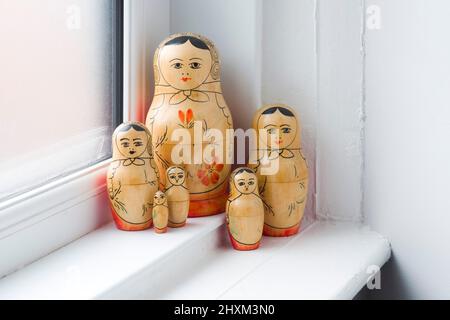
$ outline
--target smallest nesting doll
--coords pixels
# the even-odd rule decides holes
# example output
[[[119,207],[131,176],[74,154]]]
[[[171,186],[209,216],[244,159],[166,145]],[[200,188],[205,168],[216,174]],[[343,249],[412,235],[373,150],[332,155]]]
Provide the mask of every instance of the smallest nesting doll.
[[[155,192],[154,201],[152,215],[155,232],[159,234],[166,233],[167,231],[169,215],[169,212],[167,200],[165,193],[161,191]]]
[[[186,173],[183,167],[177,166],[172,166],[167,169],[166,176],[166,187],[165,191],[167,199],[169,210],[169,220],[168,225],[172,228],[176,228],[183,227],[186,223],[189,211],[189,203],[190,199],[189,192],[186,185]]]
[[[263,232],[264,222],[264,206],[259,194],[258,187],[257,177],[255,173],[252,169],[244,167],[234,170],[231,176],[230,187],[230,195],[227,203],[226,212],[227,225],[230,237],[233,247],[237,250],[245,251],[254,250],[259,247]]]

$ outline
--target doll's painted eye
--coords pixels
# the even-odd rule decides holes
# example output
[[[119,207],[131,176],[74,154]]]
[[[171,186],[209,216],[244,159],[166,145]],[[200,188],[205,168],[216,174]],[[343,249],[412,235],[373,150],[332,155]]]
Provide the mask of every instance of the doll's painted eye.
[[[249,180],[248,185],[254,185],[254,181],[250,181]]]
[[[267,133],[271,135],[276,133],[276,129],[274,128],[270,128],[266,131],[269,132]]]
[[[137,147],[139,147],[143,146],[143,143],[142,142],[136,142],[133,144]]]
[[[181,69],[183,66],[183,64],[179,62],[177,63],[175,63],[171,66],[174,67],[176,69]]]
[[[238,185],[240,186],[244,186],[245,184],[245,182],[239,182]]]
[[[183,174],[179,174],[178,177],[180,179],[184,178],[183,177]]]
[[[282,128],[282,133],[287,134],[291,133],[292,129],[290,128]]]
[[[193,69],[199,69],[201,68],[201,64],[198,62],[192,62],[191,64],[190,62],[190,67]]]
[[[129,143],[128,142],[124,142],[123,141],[122,146],[126,148],[129,147]]]

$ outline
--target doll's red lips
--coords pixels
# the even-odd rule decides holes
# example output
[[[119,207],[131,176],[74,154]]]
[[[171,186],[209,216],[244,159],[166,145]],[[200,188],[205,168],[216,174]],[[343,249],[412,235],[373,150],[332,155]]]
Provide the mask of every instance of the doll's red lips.
[[[188,77],[184,77],[180,79],[185,82],[186,82],[190,80],[191,80],[193,79]]]

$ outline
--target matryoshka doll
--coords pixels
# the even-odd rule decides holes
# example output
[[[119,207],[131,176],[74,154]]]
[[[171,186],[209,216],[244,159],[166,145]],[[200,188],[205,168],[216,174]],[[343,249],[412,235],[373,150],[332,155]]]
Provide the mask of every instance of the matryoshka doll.
[[[169,227],[175,228],[182,227],[186,224],[186,222],[188,215],[190,202],[189,199],[189,192],[186,186],[186,176],[185,172],[183,168],[179,166],[172,166],[167,169],[166,176],[166,187],[165,192],[167,197],[169,210]]]
[[[231,174],[230,183],[230,195],[227,204],[226,214],[227,216],[227,224],[228,230],[233,247],[238,250],[245,251],[257,249],[259,247],[263,232],[264,218],[264,209],[263,202],[259,195],[257,178],[253,170],[249,168],[238,168]]]
[[[159,234],[166,233],[167,231],[169,215],[169,210],[167,200],[165,193],[161,191],[157,191],[155,194],[153,204],[153,209],[152,213],[153,221],[155,232]]]
[[[151,137],[149,131],[142,123],[136,122],[129,122],[121,125],[116,129],[113,135],[112,142],[113,153],[112,162],[109,167],[107,175],[107,186],[114,220],[118,228],[122,230],[131,231],[143,230],[152,227],[152,209],[154,196],[158,189],[158,170],[152,157],[151,144]]]
[[[301,128],[294,110],[288,106],[279,104],[265,106],[257,111],[253,120],[253,128],[257,130],[258,144],[252,151],[251,158],[253,162],[251,166],[256,172],[258,178],[260,193],[265,205],[264,235],[277,237],[288,236],[298,233],[307,200],[308,178],[308,170],[306,161],[301,150]]]
[[[218,54],[213,44],[205,37],[191,33],[174,34],[162,42],[156,51],[154,59],[155,81],[155,94],[147,117],[146,124],[152,134],[155,157],[160,172],[165,172],[169,166],[182,164],[186,170],[187,186],[190,193],[190,217],[206,216],[224,212],[227,197],[228,181],[231,167],[225,159],[229,154],[230,149],[225,144],[226,129],[233,129],[232,117],[222,94],[220,75],[220,64]],[[176,145],[183,145],[190,151],[190,158],[183,157],[182,161],[177,161],[172,158],[172,151]],[[182,142],[172,136],[176,129],[185,129],[190,140]],[[203,159],[201,150],[217,144],[223,153],[212,151],[207,160]],[[211,134],[219,132],[222,138],[218,139]],[[160,180],[163,187],[167,181],[165,177]]]

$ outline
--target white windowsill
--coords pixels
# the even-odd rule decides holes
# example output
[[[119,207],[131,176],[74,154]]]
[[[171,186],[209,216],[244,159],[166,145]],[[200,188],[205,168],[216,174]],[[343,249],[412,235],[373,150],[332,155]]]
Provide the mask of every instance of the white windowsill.
[[[223,299],[352,299],[370,278],[366,268],[372,265],[382,266],[390,257],[390,247],[388,241],[368,228],[346,223],[315,222],[300,234],[290,238],[264,238],[260,249],[252,252],[237,252],[230,248],[223,224],[223,215],[189,220],[189,225],[181,229],[170,229],[166,235],[156,235],[153,230],[131,233],[116,230],[113,224],[108,224],[61,249],[14,273],[0,281],[0,299]]]
[[[108,198],[106,190],[106,173],[110,160],[106,160],[90,167],[59,179],[0,204],[0,257],[8,257],[0,260],[0,278],[24,267],[102,226],[112,220],[108,202]]]

